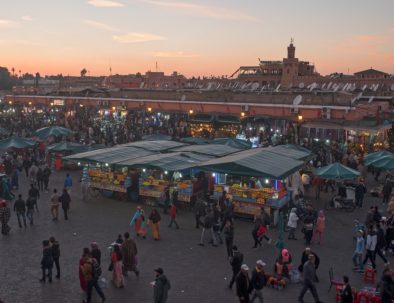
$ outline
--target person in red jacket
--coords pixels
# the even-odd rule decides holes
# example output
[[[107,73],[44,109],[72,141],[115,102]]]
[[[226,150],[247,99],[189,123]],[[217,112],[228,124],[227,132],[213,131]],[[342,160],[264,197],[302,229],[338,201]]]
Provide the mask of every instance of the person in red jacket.
[[[168,227],[172,227],[172,225],[174,222],[176,229],[179,229],[179,226],[176,220],[177,210],[176,206],[172,202],[170,210],[170,214],[171,220],[169,225],[168,226]]]

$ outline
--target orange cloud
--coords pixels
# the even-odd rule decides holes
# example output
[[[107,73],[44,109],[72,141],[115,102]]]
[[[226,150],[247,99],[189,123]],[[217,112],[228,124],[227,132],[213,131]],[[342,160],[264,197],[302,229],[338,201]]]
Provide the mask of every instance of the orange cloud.
[[[149,33],[142,33],[132,32],[122,35],[115,35],[113,36],[113,40],[121,43],[135,43],[144,42],[157,41],[164,40],[167,38],[165,37]]]
[[[96,7],[123,7],[124,5],[125,4],[116,1],[108,0],[92,0],[88,1],[88,5],[89,4]]]

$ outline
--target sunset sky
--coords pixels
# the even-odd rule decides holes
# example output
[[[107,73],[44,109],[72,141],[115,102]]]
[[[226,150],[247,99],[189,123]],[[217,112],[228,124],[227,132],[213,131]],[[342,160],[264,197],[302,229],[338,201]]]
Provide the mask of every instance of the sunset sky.
[[[293,36],[297,48],[296,57],[315,63],[318,72],[325,74],[336,72],[352,73],[372,67],[394,74],[394,0],[388,0],[212,0],[10,0],[0,2],[0,66],[13,67],[17,71],[46,74],[78,75],[82,68],[86,68],[90,75],[108,75],[111,65],[113,74],[125,74],[155,70],[155,62],[158,62],[158,69],[167,73],[177,71],[188,76],[230,75],[241,65],[256,65],[259,58],[266,60],[280,60],[286,56],[286,48]]]

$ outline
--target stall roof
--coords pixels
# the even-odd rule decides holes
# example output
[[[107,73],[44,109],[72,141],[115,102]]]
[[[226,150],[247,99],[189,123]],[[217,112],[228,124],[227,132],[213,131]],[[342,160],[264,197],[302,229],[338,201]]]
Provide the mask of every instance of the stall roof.
[[[212,122],[214,117],[212,115],[206,114],[196,114],[191,116],[190,121],[192,123],[210,123]]]
[[[277,145],[277,146],[265,148],[267,151],[279,154],[280,155],[284,156],[298,160],[305,160],[309,159],[313,156],[312,155],[311,151],[307,152],[307,149],[304,150],[298,149],[291,145]]]
[[[113,148],[108,148],[86,152],[73,155],[64,158],[67,159],[77,161],[93,162],[113,164],[117,164],[119,162],[137,158],[143,157],[154,154],[154,152],[148,151],[143,149],[130,147],[111,147]]]
[[[229,146],[234,148],[243,149],[249,149],[253,146],[252,145],[251,143],[240,139],[228,138],[217,138],[212,141],[212,144],[217,144]]]
[[[149,155],[149,156],[137,158],[119,162],[115,165],[124,166],[140,168],[152,168],[164,170],[169,171],[177,171],[195,167],[199,165],[204,161],[206,161],[213,158],[205,155],[199,155],[191,153],[187,153],[175,152],[176,153],[159,154]]]
[[[140,141],[124,144],[118,146],[121,147],[133,147],[143,149],[149,151],[156,152],[160,152],[169,150],[178,147],[184,146],[187,144],[183,143],[174,141],[162,140],[158,140],[156,141]]]
[[[200,165],[200,169],[221,173],[226,173],[236,175],[259,177],[264,177],[272,179],[283,179],[290,175],[302,167],[304,163],[300,161],[274,153],[262,148],[257,148],[255,149],[242,151],[222,158],[209,160]]]
[[[228,155],[237,152],[239,152],[241,149],[224,145],[218,144],[206,144],[204,145],[194,145],[181,147],[173,149],[173,151],[178,152],[191,152],[199,154],[207,155],[211,156],[220,157]]]

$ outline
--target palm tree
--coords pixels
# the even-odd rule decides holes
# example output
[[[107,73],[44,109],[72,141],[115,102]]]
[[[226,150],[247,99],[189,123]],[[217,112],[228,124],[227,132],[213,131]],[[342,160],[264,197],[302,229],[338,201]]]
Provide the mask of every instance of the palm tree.
[[[15,70],[15,68],[13,66],[11,70],[12,72],[12,76],[14,76]]]

